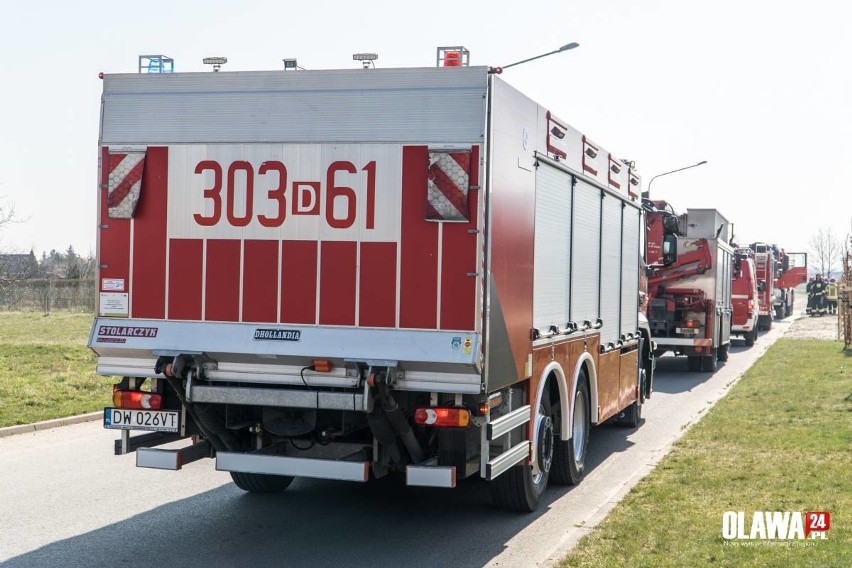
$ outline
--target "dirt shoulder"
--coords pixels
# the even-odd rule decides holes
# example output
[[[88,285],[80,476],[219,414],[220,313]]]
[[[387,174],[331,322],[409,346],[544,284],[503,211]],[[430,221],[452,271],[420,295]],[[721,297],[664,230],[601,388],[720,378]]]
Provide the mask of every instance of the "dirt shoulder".
[[[818,317],[811,317],[806,315],[802,315],[792,323],[788,330],[784,333],[784,337],[790,339],[808,339],[841,340],[838,329],[838,319],[837,315],[825,315]]]

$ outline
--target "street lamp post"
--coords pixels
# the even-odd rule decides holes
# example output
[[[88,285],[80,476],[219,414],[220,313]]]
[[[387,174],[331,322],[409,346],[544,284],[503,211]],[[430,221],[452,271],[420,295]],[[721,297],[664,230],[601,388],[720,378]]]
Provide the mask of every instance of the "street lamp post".
[[[525,63],[548,56],[579,47],[579,44],[574,41],[563,46],[556,50],[519,61],[506,65],[492,68],[491,72],[499,74],[505,69]]]
[[[652,177],[648,184],[646,191],[642,192],[642,199],[649,199],[651,185],[655,179],[659,177],[682,171],[700,166],[707,163],[706,159],[695,164],[658,174]]]

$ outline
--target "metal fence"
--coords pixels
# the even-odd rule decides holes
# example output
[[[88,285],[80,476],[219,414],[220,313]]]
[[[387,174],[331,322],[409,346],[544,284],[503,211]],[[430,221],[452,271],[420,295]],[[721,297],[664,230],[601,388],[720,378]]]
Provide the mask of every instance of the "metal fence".
[[[838,310],[838,338],[843,338],[845,350],[852,349],[852,237],[849,237],[848,246],[843,257],[843,273],[841,277],[839,287]]]
[[[95,312],[96,303],[96,287],[94,279],[73,280],[69,279],[28,279],[24,280],[5,281],[0,284],[0,309],[7,311],[40,311],[47,313],[58,311]]]

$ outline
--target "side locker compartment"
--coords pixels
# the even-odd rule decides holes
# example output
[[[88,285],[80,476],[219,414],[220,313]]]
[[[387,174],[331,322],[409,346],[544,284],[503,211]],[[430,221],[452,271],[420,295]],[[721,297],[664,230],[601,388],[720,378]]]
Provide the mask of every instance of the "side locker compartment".
[[[621,244],[622,232],[622,200],[601,190],[600,234],[598,238],[600,245],[600,269],[596,278],[599,282],[599,307],[598,311],[601,322],[601,354],[599,359],[598,376],[599,400],[598,423],[618,412],[620,408],[620,392],[624,370],[619,349],[621,345],[620,292],[622,281]]]
[[[132,218],[135,213],[142,183],[142,175],[145,164],[145,152],[110,151],[105,145],[101,150],[101,165],[98,252],[99,276],[99,291],[98,316],[126,317],[130,315],[131,234]]]
[[[146,155],[138,204],[133,220],[133,249],[131,283],[132,294],[130,299],[131,317],[151,319],[165,319],[167,235],[168,159],[169,153],[168,147],[148,147]]]
[[[626,330],[621,328],[621,307],[623,279],[622,247],[623,235],[623,202],[613,195],[603,193],[602,198],[601,264],[600,277],[601,296],[600,311],[600,316],[602,320],[601,335],[602,346],[609,349],[618,347]]]
[[[446,193],[454,192],[462,210],[456,222],[442,222],[441,278],[440,285],[441,293],[439,326],[443,330],[473,330],[478,328],[478,285],[479,259],[477,247],[478,242],[479,180],[479,146],[474,146],[468,151],[430,152],[430,177],[435,179],[429,193],[437,192],[440,178],[431,173],[437,170],[439,175],[445,171],[451,173],[440,187]],[[436,157],[444,158],[439,162]]]
[[[536,198],[534,254],[533,328],[540,337],[565,330],[570,319],[569,306],[571,268],[572,222],[567,222],[571,217],[573,180],[570,175],[542,162],[536,171]]]
[[[578,179],[575,183],[572,222],[572,266],[583,268],[572,272],[571,283],[570,319],[582,330],[595,325],[600,315],[601,295],[601,266],[602,190],[588,183]],[[602,407],[608,407],[613,399],[617,399],[618,381],[618,370],[616,362],[611,373],[605,373],[603,369],[598,369],[596,380],[589,376],[589,391],[591,419],[592,423],[599,422],[598,409]],[[599,350],[598,341],[589,341],[589,351]]]
[[[640,209],[624,203],[622,213],[623,220],[621,246],[622,250],[621,259],[621,314],[621,337],[627,340],[638,339],[640,335],[638,322],[639,304],[638,285],[640,277],[639,269],[640,245]],[[634,350],[622,356],[622,376],[619,407],[623,408],[634,399],[635,389],[638,379],[639,365],[642,365],[641,354],[638,350]],[[650,379],[651,369],[646,369]]]
[[[582,327],[585,321],[594,324],[599,316],[600,297],[601,249],[601,209],[602,205],[601,190],[581,180],[577,180],[574,193],[573,208],[572,266],[583,267],[582,271],[574,271],[571,276],[570,319]]]
[[[731,251],[725,250],[725,257],[724,265],[725,273],[724,277],[725,287],[725,303],[726,315],[723,327],[723,343],[730,343],[731,320],[733,315],[732,294],[732,285],[733,255]]]
[[[621,271],[622,277],[621,300],[621,329],[623,334],[636,333],[638,326],[639,298],[637,292],[637,284],[640,278],[640,268],[639,264],[640,254],[640,210],[636,207],[624,205],[623,212],[623,227],[621,244],[622,248],[622,266]]]

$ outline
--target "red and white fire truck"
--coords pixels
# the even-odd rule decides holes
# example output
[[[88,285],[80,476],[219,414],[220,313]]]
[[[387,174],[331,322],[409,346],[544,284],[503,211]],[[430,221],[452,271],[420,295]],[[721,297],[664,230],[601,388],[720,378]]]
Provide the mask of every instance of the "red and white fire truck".
[[[776,320],[792,315],[795,301],[795,287],[807,281],[807,253],[787,253],[783,249],[779,249],[775,246],[777,250],[776,257],[778,259],[774,282],[773,303]]]
[[[750,244],[754,254],[758,281],[764,283],[761,287],[759,298],[759,328],[766,331],[771,328],[773,319],[781,319],[792,314],[795,297],[794,287],[807,281],[807,253],[787,253],[776,245],[759,242]]]
[[[743,336],[746,346],[753,346],[758,336],[758,305],[759,287],[756,275],[753,251],[747,247],[737,247],[735,251],[735,258],[732,276],[732,304],[731,335]]]
[[[88,345],[97,353],[97,373],[118,378],[103,424],[120,432],[116,453],[136,452],[137,466],[177,470],[186,462],[208,457],[244,491],[281,492],[298,476],[365,482],[390,473],[404,474],[408,486],[454,487],[460,479],[478,476],[490,481],[496,505],[515,510],[535,510],[547,483],[577,483],[585,472],[590,428],[611,419],[637,427],[652,381],[653,361],[649,330],[641,325],[638,310],[641,230],[640,181],[632,163],[619,159],[502,79],[496,68],[468,65],[467,49],[439,49],[436,68],[359,69],[104,75],[100,134],[99,307]],[[182,439],[184,447],[158,447]]]
[[[714,371],[718,361],[727,361],[731,330],[733,250],[728,244],[729,222],[716,209],[688,209],[686,214],[678,215],[666,201],[644,200],[646,228],[645,258],[648,265],[648,319],[657,355],[667,352],[687,356],[689,371]]]
[[[771,329],[774,316],[773,300],[774,296],[774,285],[777,261],[772,245],[764,243],[752,243],[750,247],[754,253],[757,278],[759,283],[759,312],[758,325],[760,330],[767,330]]]

